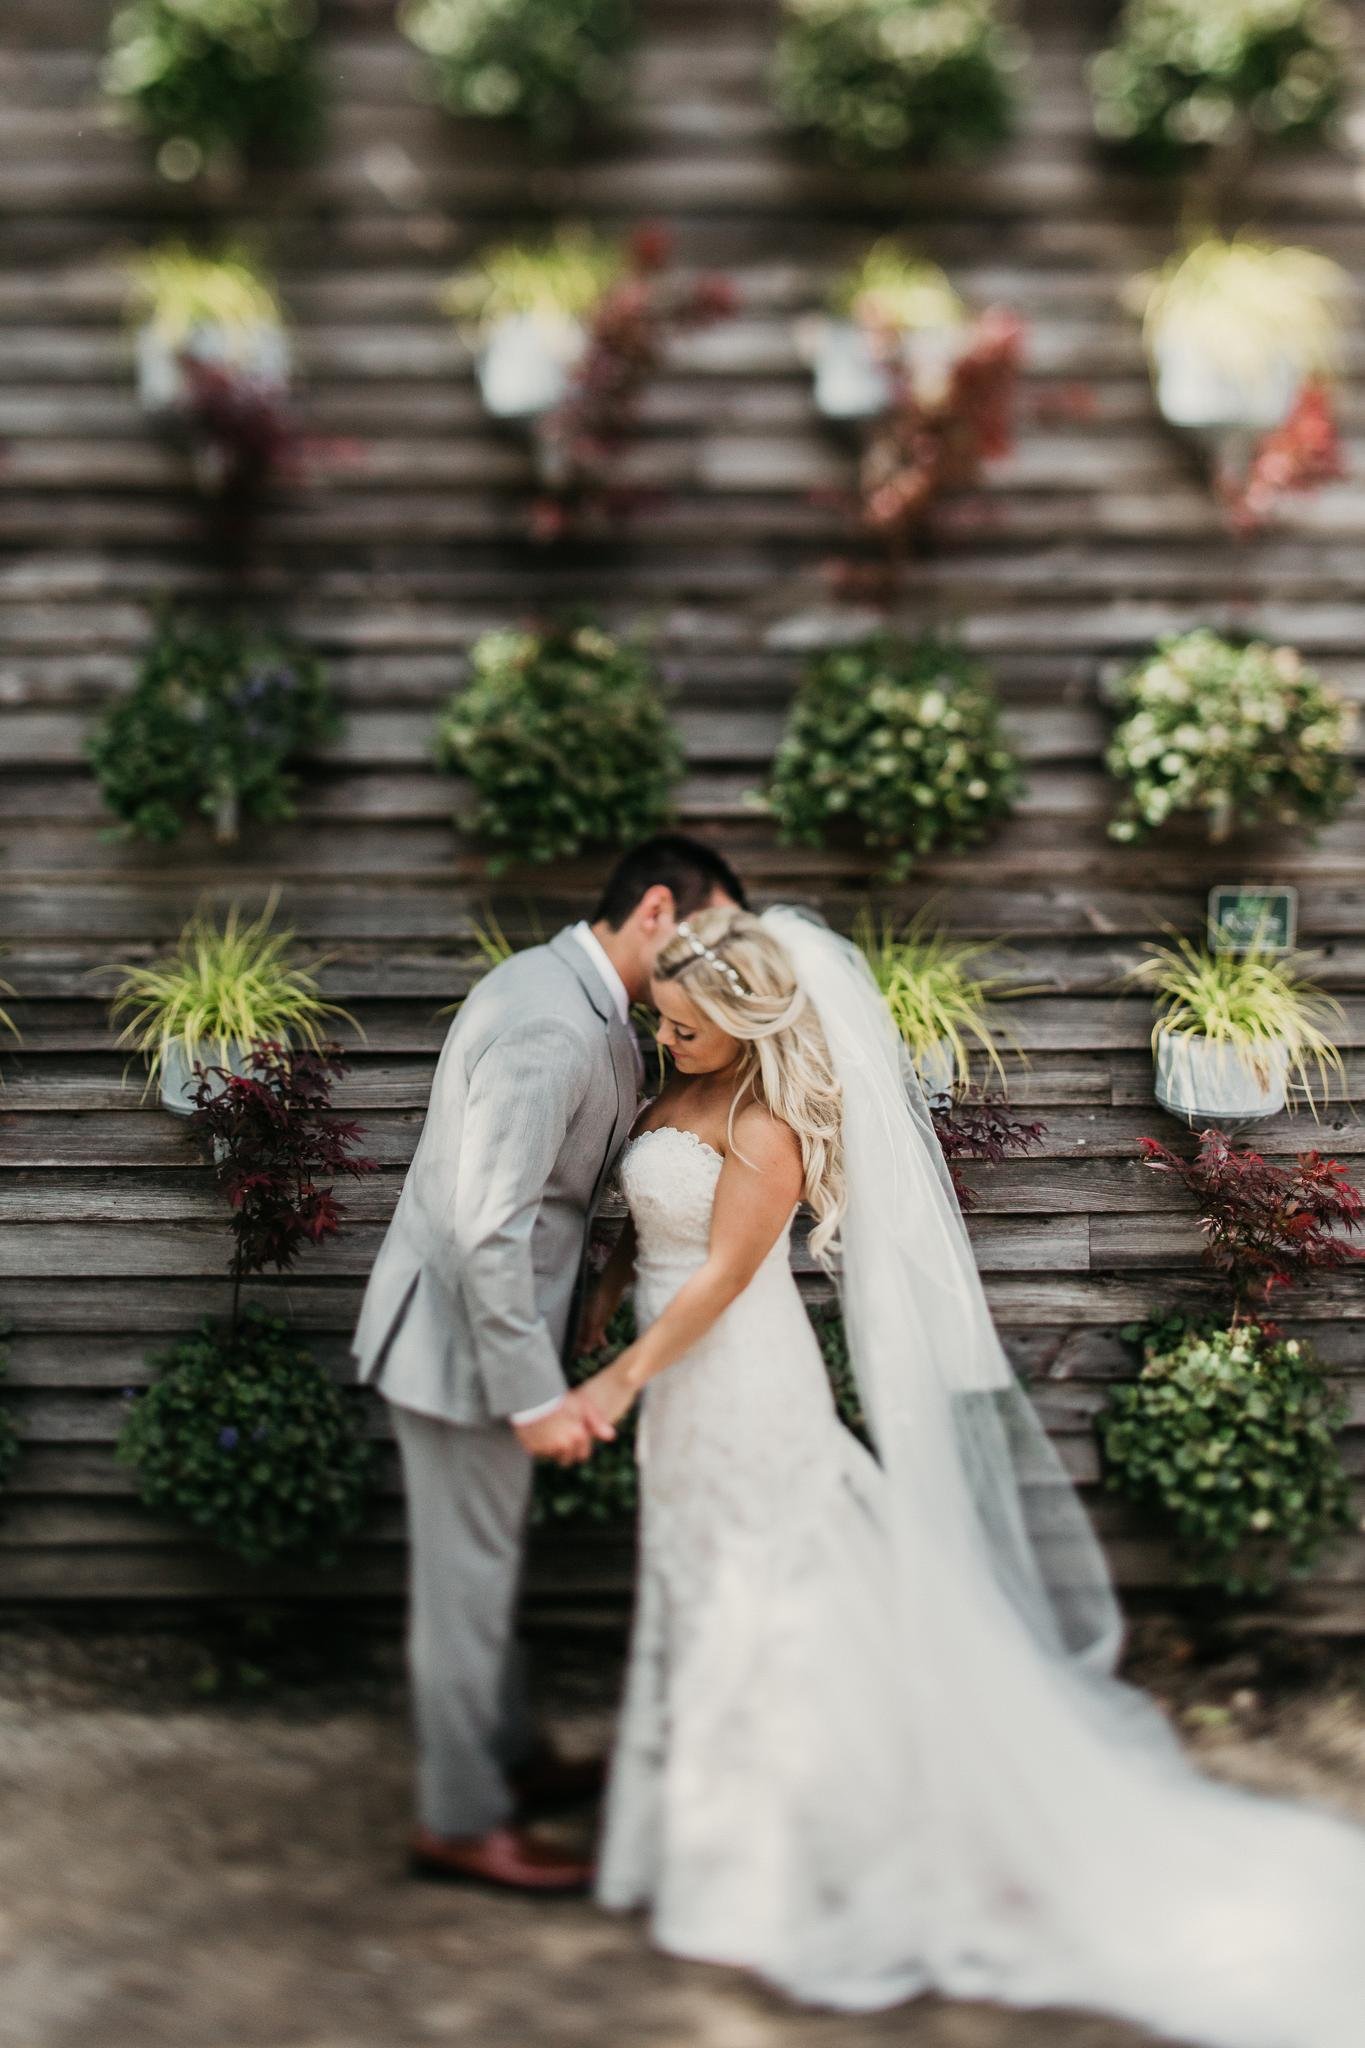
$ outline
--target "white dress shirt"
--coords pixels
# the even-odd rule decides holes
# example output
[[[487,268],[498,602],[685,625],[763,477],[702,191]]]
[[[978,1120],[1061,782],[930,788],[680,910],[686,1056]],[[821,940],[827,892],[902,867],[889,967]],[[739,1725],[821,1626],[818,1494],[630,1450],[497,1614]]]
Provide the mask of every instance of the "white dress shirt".
[[[605,985],[622,1022],[629,1024],[631,1003],[629,995],[621,976],[588,922],[580,921],[572,930],[572,935],[583,949]],[[527,1425],[551,1414],[562,1404],[565,1396],[561,1394],[530,1409],[514,1413],[509,1420],[515,1425]]]

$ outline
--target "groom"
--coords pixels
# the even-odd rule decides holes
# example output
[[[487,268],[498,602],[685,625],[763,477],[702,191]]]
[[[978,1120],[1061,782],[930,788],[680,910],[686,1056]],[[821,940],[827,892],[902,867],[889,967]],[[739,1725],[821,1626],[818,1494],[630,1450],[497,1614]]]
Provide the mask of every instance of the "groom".
[[[742,884],[719,854],[683,834],[663,834],[626,853],[609,878],[593,918],[499,965],[469,994],[445,1039],[420,1140],[367,1288],[353,1345],[361,1379],[376,1385],[389,1403],[404,1470],[411,1538],[409,1652],[417,1737],[419,1825],[413,1846],[414,1873],[536,1891],[581,1890],[591,1871],[517,1825],[522,1812],[591,1790],[595,1767],[570,1765],[534,1742],[513,1633],[534,1458],[577,1464],[615,1433],[564,1377],[590,1224],[605,1181],[636,1117],[642,1073],[629,1007],[647,994],[654,960],[682,920],[704,906],[745,903]]]

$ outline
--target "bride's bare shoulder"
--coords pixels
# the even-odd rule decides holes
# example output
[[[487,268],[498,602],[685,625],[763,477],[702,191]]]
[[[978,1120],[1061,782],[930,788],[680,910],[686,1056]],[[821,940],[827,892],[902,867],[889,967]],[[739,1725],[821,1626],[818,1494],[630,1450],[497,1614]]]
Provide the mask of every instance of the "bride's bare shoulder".
[[[790,1181],[794,1176],[798,1187],[803,1177],[803,1161],[799,1137],[792,1127],[774,1115],[764,1103],[750,1102],[740,1109],[734,1120],[729,1155],[764,1176]]]

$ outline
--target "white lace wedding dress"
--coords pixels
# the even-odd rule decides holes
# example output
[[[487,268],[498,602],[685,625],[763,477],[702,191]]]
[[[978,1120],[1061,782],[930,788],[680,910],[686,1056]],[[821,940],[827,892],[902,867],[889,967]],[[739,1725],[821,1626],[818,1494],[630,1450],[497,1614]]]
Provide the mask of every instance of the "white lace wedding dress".
[[[1152,1707],[1108,1677],[1082,1679],[1024,1645],[1013,1616],[986,1591],[962,1622],[963,1660],[948,1665],[927,1642],[903,1639],[886,1472],[838,1420],[818,1347],[789,1266],[787,1233],[704,1340],[648,1386],[640,1419],[641,1573],[625,1700],[609,1790],[597,1896],[608,1909],[648,1908],[657,1944],[678,1955],[747,1967],[803,2002],[850,2010],[884,2007],[926,1989],[1023,2005],[1103,2008],[1205,2048],[1351,2048],[1365,2037],[1357,1938],[1365,1942],[1365,1859],[1357,1832],[1310,1811],[1220,1788],[1192,1773]],[[645,1328],[704,1259],[721,1156],[690,1133],[660,1126],[628,1146],[619,1176],[638,1234],[637,1318]],[[955,1567],[926,1558],[926,1586]]]

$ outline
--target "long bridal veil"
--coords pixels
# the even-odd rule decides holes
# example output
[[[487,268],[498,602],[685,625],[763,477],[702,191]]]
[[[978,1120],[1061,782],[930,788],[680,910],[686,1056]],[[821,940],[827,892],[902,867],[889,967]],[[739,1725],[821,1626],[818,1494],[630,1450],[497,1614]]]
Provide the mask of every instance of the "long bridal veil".
[[[930,1925],[905,1930],[924,1975],[948,1995],[1103,2009],[1204,2048],[1357,2048],[1365,2034],[1365,1833],[1316,1810],[1233,1790],[1194,1771],[1154,1706],[1113,1676],[1121,1625],[1105,1563],[1074,1488],[1003,1353],[918,1082],[861,954],[808,913],[783,907],[763,915],[822,1021],[842,1088],[848,1205],[841,1228],[840,1293],[852,1365],[882,1473],[881,1506],[890,1551],[885,1639],[868,1666],[896,1672],[886,1709],[900,1742],[923,1759],[924,1798],[908,1819],[934,1872]],[[804,1988],[834,2004],[866,2002],[830,1959],[830,1982]]]

